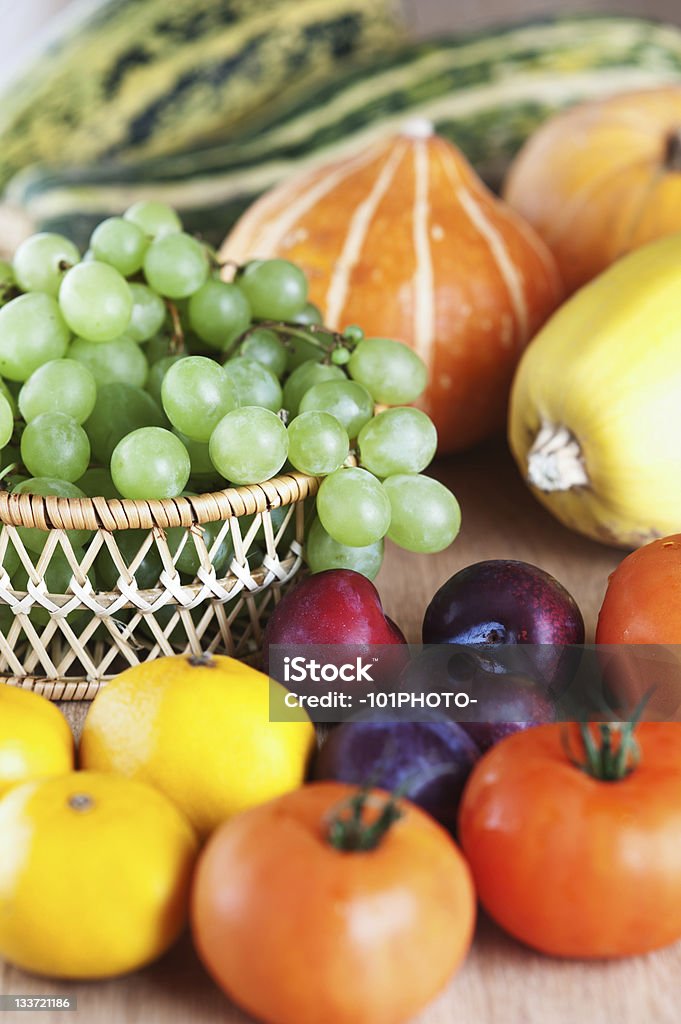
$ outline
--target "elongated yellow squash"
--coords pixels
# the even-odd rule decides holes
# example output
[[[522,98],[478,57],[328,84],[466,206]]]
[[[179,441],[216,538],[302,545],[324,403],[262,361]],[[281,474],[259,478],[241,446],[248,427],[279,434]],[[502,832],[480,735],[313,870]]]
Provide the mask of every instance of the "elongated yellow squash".
[[[564,524],[599,541],[625,547],[637,547],[653,538],[681,531],[681,235],[674,235],[633,252],[578,292],[554,314],[523,354],[513,386],[509,418],[509,444],[522,473],[537,498]]]

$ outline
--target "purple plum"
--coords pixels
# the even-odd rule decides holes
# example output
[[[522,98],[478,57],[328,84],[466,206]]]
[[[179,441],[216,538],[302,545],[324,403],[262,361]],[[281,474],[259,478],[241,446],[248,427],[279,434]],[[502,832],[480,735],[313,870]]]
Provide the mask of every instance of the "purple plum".
[[[424,695],[464,694],[472,701],[466,706],[457,705],[451,697],[446,713],[451,720],[457,723],[476,743],[482,752],[506,736],[532,726],[554,721],[556,713],[555,702],[543,684],[530,676],[518,671],[498,671],[498,664],[483,650],[462,645],[439,645],[425,648],[404,670],[400,679],[399,690]]]
[[[422,807],[452,833],[455,829],[457,810],[464,784],[480,755],[477,745],[457,723],[438,715],[422,721],[384,721],[375,715],[346,721],[331,732],[317,755],[313,768],[313,779],[332,780],[358,784],[368,783],[390,791],[400,788],[400,794]]]
[[[511,560],[489,560],[470,565],[454,575],[437,591],[426,611],[423,624],[423,641],[427,644],[474,645],[478,650],[499,648],[505,645],[534,645],[526,652],[518,652],[514,665],[538,679],[553,693],[560,693],[570,682],[578,660],[567,645],[582,645],[584,641],[584,621],[575,600],[557,580],[542,569],[524,562]]]

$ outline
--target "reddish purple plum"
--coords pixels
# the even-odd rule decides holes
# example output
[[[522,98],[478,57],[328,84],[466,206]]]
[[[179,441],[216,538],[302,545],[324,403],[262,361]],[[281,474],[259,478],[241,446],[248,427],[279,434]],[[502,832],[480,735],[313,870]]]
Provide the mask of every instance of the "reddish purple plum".
[[[344,722],[329,735],[317,756],[313,766],[313,778],[319,780],[333,780],[356,784],[370,784],[392,792],[399,788],[400,794],[422,807],[452,833],[455,828],[458,805],[464,785],[480,754],[476,744],[459,725],[443,716],[433,716],[431,721],[390,721],[367,717]]]
[[[427,644],[475,645],[478,650],[499,648],[505,645],[533,645],[522,668],[537,678],[554,693],[560,693],[571,680],[576,664],[575,652],[568,647],[584,644],[584,621],[575,600],[557,580],[542,569],[524,562],[511,560],[487,560],[468,566],[451,577],[437,592],[427,608],[423,624],[423,641]]]
[[[378,645],[406,645],[406,640],[398,627],[385,616],[378,591],[370,580],[358,572],[345,569],[333,569],[311,575],[292,588],[279,603],[270,618],[264,634],[263,659],[265,670],[269,668],[269,649],[271,645],[311,646],[316,645],[353,645],[358,655],[364,649]],[[396,674],[403,668],[404,661],[400,660]]]

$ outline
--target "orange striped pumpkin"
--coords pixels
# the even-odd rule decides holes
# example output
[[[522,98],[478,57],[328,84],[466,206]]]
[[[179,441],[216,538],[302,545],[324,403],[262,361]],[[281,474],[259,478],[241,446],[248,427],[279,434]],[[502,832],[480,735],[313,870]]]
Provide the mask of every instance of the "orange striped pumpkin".
[[[427,122],[416,122],[399,135],[380,142],[351,157],[296,176],[267,193],[243,215],[222,246],[221,257],[237,261],[278,256],[299,264],[310,278],[310,299],[319,305],[329,326],[339,328],[358,323],[368,336],[389,336],[409,344],[425,361],[430,373],[428,390],[419,403],[438,427],[441,453],[462,450],[502,427],[513,372],[522,350],[561,299],[562,289],[553,257],[538,236],[521,218],[487,190],[458,149],[433,134]]]

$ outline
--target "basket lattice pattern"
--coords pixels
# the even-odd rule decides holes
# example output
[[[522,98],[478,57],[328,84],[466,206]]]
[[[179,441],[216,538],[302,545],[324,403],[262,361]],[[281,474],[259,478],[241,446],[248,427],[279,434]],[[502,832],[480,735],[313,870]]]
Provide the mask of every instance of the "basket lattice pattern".
[[[129,666],[166,654],[220,652],[246,660],[257,660],[266,621],[284,589],[301,567],[306,500],[316,493],[318,480],[293,472],[262,484],[163,501],[75,499],[0,492],[0,681],[31,688],[54,700],[89,700],[110,677]],[[54,559],[73,574],[65,593],[49,593],[46,575]],[[101,558],[110,558],[110,573],[118,577],[114,589],[101,591],[91,581]],[[135,575],[142,562],[151,552],[159,574],[151,589],[140,589]],[[26,529],[46,530],[46,541],[39,555],[25,545]],[[125,555],[120,546],[122,530],[141,530],[139,547]],[[197,571],[192,578],[176,566],[187,544]],[[26,590],[13,590],[8,570],[21,563]],[[72,530],[91,531],[83,547],[74,547]],[[221,524],[207,545],[203,527],[208,522]],[[171,545],[166,530],[179,527],[175,531]]]

